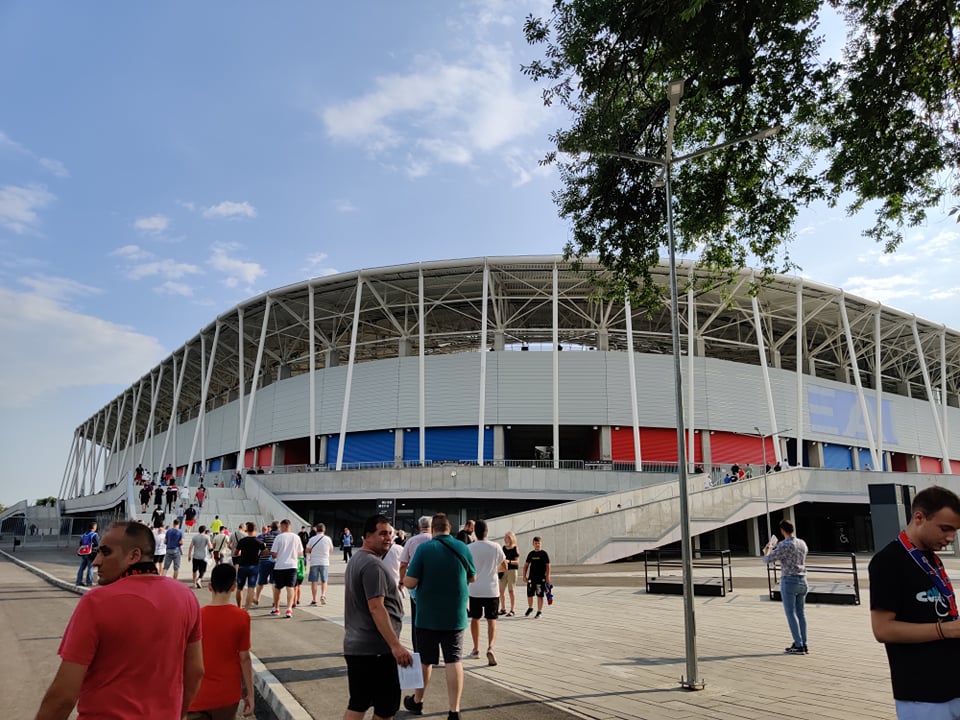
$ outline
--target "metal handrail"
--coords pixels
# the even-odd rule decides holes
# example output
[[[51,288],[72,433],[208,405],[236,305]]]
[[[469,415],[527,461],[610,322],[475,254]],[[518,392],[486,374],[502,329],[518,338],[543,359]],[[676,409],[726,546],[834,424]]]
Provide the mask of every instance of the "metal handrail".
[[[849,560],[850,567],[843,566],[805,563],[807,578],[811,573],[822,574],[834,574],[851,576],[855,600],[855,604],[860,605],[859,574],[856,559],[856,554],[843,552],[831,553],[823,552],[821,553],[808,553],[806,558],[832,558]],[[774,594],[780,583],[779,574],[780,565],[776,562],[767,563],[768,588],[770,599],[775,600]]]
[[[696,550],[692,563],[692,568],[719,568],[723,596],[733,591],[732,562],[732,552],[728,549],[722,550]],[[661,577],[663,569],[683,569],[681,554],[679,550],[669,550],[655,549],[644,551],[644,565],[646,592],[651,592],[651,585],[650,566],[655,563],[655,578]]]

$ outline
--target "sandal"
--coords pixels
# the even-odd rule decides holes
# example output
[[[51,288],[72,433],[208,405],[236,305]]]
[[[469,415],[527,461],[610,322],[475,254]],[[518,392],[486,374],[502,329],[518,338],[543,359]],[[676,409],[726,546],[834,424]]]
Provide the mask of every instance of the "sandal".
[[[512,610],[507,613],[506,614],[507,617],[511,617],[515,616],[515,612]]]

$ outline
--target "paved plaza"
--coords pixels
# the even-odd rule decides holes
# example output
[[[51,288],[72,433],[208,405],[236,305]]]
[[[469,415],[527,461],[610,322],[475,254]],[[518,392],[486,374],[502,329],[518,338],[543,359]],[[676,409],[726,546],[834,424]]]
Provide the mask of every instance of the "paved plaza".
[[[554,569],[556,600],[539,619],[523,617],[524,597],[517,617],[498,620],[497,667],[489,667],[484,660],[465,660],[466,680],[462,717],[522,720],[527,718],[680,719],[770,718],[774,713],[809,719],[894,718],[885,651],[871,636],[866,590],[860,606],[808,605],[810,655],[790,656],[782,653],[790,641],[781,607],[767,598],[765,573],[759,559],[734,558],[735,590],[725,597],[696,598],[697,648],[704,691],[681,690],[678,679],[685,673],[682,597],[645,594],[642,566],[618,565]],[[268,616],[268,601],[253,613],[253,652],[289,695],[277,714],[281,718],[342,718],[347,699],[346,678],[341,652],[343,612],[342,591],[343,563],[335,560],[327,606],[298,608],[292,621]],[[4,602],[0,602],[0,640],[8,650],[2,663],[2,693],[15,699],[16,717],[28,716],[56,668],[55,650],[75,597],[65,590],[36,588],[37,579],[5,559],[0,564],[0,583]],[[76,565],[70,552],[28,551],[17,556],[54,576],[72,582]],[[442,673],[436,673],[426,694],[424,717],[445,718],[446,708]],[[21,594],[16,588],[33,583],[31,606],[15,617],[10,611]],[[960,575],[960,561],[945,558],[953,577]],[[867,557],[860,563],[865,586]],[[404,637],[409,642],[409,626],[405,623]]]

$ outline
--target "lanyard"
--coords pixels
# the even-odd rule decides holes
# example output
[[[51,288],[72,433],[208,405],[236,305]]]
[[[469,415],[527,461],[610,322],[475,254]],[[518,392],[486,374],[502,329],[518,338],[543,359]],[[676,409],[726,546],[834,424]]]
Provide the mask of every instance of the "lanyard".
[[[899,535],[899,542],[925,574],[927,574],[942,597],[948,601],[950,610],[950,620],[958,620],[958,613],[955,595],[949,578],[941,561],[937,555],[933,553],[934,562],[932,564],[927,555],[913,545],[908,538],[904,530]]]

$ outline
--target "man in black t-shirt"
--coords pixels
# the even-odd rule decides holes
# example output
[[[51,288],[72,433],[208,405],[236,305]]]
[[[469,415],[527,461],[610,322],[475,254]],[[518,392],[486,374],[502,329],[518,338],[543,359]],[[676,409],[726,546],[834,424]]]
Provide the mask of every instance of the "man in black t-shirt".
[[[541,617],[546,589],[546,585],[550,583],[550,560],[548,555],[542,548],[542,542],[540,537],[533,537],[533,550],[527,555],[523,569],[523,580],[526,584],[526,590],[528,606],[525,616],[529,616],[533,611],[533,597],[537,598],[537,609],[536,618]]]
[[[871,620],[874,637],[886,647],[898,718],[945,717],[960,718],[960,685],[957,681],[955,663],[960,651],[960,624],[957,620],[957,606],[951,583],[936,552],[953,542],[960,523],[960,497],[945,488],[934,486],[917,493],[911,508],[911,522],[899,537],[878,552],[869,564]]]
[[[237,568],[237,583],[236,598],[237,606],[240,607],[244,587],[247,588],[246,597],[243,605],[244,609],[249,610],[253,601],[259,574],[259,567],[261,555],[266,549],[265,543],[256,536],[257,526],[252,522],[245,523],[245,536],[237,540],[234,558]]]

